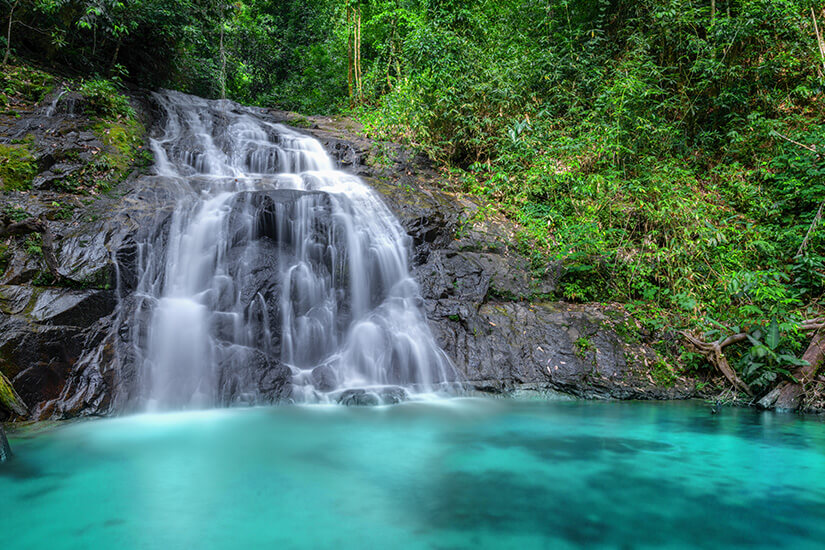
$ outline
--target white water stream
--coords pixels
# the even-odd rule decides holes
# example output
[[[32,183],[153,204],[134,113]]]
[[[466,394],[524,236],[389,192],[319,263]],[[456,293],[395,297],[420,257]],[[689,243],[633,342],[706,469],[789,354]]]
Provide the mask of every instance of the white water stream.
[[[260,402],[284,397],[313,402],[334,400],[345,389],[402,386],[411,392],[430,392],[455,379],[453,368],[429,331],[417,284],[408,271],[408,237],[387,207],[359,178],[337,170],[317,140],[272,122],[259,110],[167,91],[155,96],[166,116],[164,133],[152,140],[157,174],[174,192],[175,207],[170,219],[139,250],[139,277],[137,293],[150,313],[142,334],[133,338],[147,409],[158,410]]]

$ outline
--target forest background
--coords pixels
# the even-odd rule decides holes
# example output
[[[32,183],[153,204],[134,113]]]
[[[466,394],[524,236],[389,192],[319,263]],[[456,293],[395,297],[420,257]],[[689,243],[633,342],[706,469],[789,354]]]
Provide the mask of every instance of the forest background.
[[[117,87],[173,88],[204,96],[312,114],[347,115],[360,120],[368,137],[403,143],[427,155],[441,172],[444,187],[485,196],[492,208],[519,222],[518,246],[539,272],[553,260],[565,262],[559,297],[572,301],[621,303],[651,330],[680,329],[689,343],[678,357],[679,368],[728,367],[739,390],[757,395],[820,356],[805,353],[821,336],[825,279],[825,231],[820,224],[825,203],[825,8],[819,0],[251,0],[0,0],[4,57],[0,106],[36,78],[35,65],[83,79],[86,89],[102,98],[117,96]]]

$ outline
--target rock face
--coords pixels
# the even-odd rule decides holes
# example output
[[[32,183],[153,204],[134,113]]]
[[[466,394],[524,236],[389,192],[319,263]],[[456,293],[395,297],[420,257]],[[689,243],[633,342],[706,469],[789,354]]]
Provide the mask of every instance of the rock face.
[[[485,393],[562,393],[585,398],[649,399],[684,399],[696,395],[695,383],[671,375],[655,351],[634,339],[627,341],[618,334],[636,332],[633,320],[622,310],[552,301],[564,267],[558,262],[535,268],[514,249],[517,228],[476,198],[437,189],[437,177],[422,158],[410,156],[395,145],[393,163],[378,167],[369,160],[375,145],[328,119],[319,118],[316,127],[309,130],[343,165],[366,180],[381,194],[413,239],[413,262],[433,331],[437,339],[471,388]],[[659,363],[666,376],[651,376]],[[289,122],[289,114],[274,113]]]
[[[358,136],[346,124],[316,117],[307,132],[320,140],[344,169],[361,176],[381,194],[412,238],[411,258],[434,335],[472,390],[489,393],[561,393],[588,398],[684,398],[695,394],[694,384],[675,377],[664,380],[651,376],[652,368],[660,359],[646,344],[620,338],[631,319],[619,309],[579,306],[553,300],[564,267],[557,263],[535,267],[514,249],[518,227],[497,215],[480,200],[438,189],[437,176],[422,159],[397,146],[382,144],[379,163],[375,144]],[[12,245],[11,260],[0,276],[0,371],[7,376],[28,410],[0,406],[0,420],[27,417],[44,419],[119,413],[139,406],[139,372],[134,355],[135,339],[145,338],[148,309],[134,293],[146,252],[140,243],[164,241],[148,237],[165,235],[171,216],[171,181],[155,176],[132,176],[110,196],[98,198],[88,205],[80,204],[70,220],[50,220],[60,271],[79,283],[67,287],[47,286],[35,280],[43,261],[26,254],[22,239]],[[286,365],[272,363],[254,349],[227,346],[218,379],[223,405],[289,399],[292,373]],[[242,199],[263,213],[253,262],[246,262],[243,293],[253,309],[254,295],[279,293],[270,274],[277,269],[277,256],[270,250],[279,239],[265,214],[294,200],[288,191],[249,194]],[[13,197],[31,213],[48,217],[51,202],[78,199],[53,194],[61,175],[73,169],[44,162],[33,192]],[[340,394],[339,402],[350,405],[390,404],[407,398],[401,387],[378,391],[354,390]],[[57,145],[84,151],[96,147],[89,136],[52,134]],[[309,374],[316,385],[335,388],[334,370],[321,365]],[[276,311],[260,319],[262,331],[279,334]],[[291,114],[271,112],[273,122],[291,122]]]

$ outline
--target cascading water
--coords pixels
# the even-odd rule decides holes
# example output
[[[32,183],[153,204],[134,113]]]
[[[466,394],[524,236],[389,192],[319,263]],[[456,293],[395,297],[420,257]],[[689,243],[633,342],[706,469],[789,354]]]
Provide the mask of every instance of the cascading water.
[[[411,278],[407,263],[409,238],[383,202],[358,178],[336,170],[318,141],[267,120],[260,110],[168,91],[155,95],[166,116],[164,132],[152,140],[157,174],[174,198],[174,209],[138,249],[137,311],[142,320],[134,324],[132,339],[143,396],[149,410],[264,402],[287,397],[300,401],[331,401],[355,388],[367,388],[375,401],[397,401],[400,386],[415,392],[430,392],[455,381],[454,369],[430,333],[416,282]]]

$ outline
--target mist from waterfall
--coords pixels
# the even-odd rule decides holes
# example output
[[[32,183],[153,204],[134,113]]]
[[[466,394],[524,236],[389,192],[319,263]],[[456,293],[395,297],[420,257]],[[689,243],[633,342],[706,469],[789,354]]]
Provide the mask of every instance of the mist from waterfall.
[[[308,402],[331,402],[349,388],[404,387],[403,393],[432,392],[455,380],[455,371],[429,331],[418,287],[408,269],[409,238],[381,199],[357,177],[337,170],[318,141],[267,119],[263,110],[243,107],[227,100],[211,101],[169,90],[154,95],[166,118],[162,132],[151,140],[157,178],[174,200],[174,211],[160,219],[138,250],[137,312],[144,320],[133,324],[131,341],[138,366],[140,393],[147,409],[158,410],[260,403],[284,398]]]

